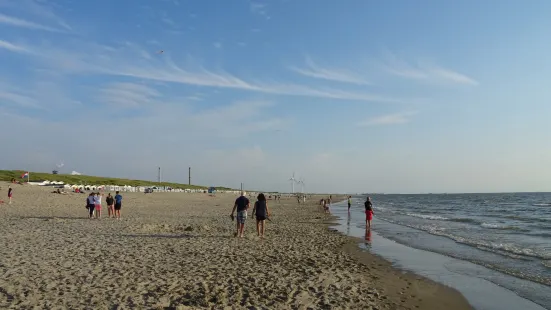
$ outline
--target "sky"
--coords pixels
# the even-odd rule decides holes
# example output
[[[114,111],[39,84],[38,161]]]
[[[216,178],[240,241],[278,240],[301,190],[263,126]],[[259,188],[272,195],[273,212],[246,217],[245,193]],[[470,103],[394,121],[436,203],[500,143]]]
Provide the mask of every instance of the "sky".
[[[0,168],[50,172],[62,161],[61,173],[79,172],[90,175],[156,180],[158,167],[162,167],[162,180],[187,183],[190,166],[193,184],[239,187],[242,182],[247,189],[288,192],[292,190],[291,176],[304,181],[305,192],[402,193],[551,191],[551,18],[551,1],[463,1],[271,0],[104,0],[86,1],[64,0],[0,0]]]

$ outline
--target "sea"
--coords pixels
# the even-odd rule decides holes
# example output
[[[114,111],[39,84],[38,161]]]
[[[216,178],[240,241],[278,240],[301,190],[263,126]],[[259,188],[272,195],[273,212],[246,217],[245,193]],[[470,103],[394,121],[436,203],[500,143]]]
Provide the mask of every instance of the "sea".
[[[493,193],[491,194],[435,194],[401,195],[381,194],[371,195],[374,209],[373,233],[381,240],[386,240],[431,254],[437,254],[453,260],[453,264],[448,261],[442,264],[460,266],[452,270],[444,265],[441,273],[459,274],[478,280],[482,279],[495,286],[479,286],[480,296],[473,295],[474,299],[479,298],[482,306],[485,297],[484,290],[497,287],[494,292],[503,288],[514,295],[540,306],[534,308],[551,309],[551,193]],[[340,218],[338,230],[357,237],[364,237],[365,226],[364,203],[366,195],[354,196],[351,212],[347,212],[345,203],[332,205],[332,213]],[[392,251],[386,254],[408,270],[407,256],[417,256],[413,253]],[[413,271],[420,273],[431,267],[410,262]],[[500,309],[512,309],[529,306],[511,301]],[[366,249],[372,250],[377,247],[377,239],[370,236],[370,241]],[[379,246],[382,257],[389,247]],[[448,275],[449,285],[453,286],[454,278]],[[477,308],[493,308],[485,305]]]

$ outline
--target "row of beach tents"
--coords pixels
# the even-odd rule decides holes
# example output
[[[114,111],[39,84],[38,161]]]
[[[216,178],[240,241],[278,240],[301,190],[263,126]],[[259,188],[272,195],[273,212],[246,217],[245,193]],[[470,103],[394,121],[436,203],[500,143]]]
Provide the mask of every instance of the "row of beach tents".
[[[78,189],[82,191],[109,191],[113,192],[117,191],[126,192],[168,192],[191,193],[220,193],[239,194],[240,190],[218,190],[213,187],[206,189],[175,189],[170,187],[152,186],[131,186],[125,185],[121,186],[113,185],[98,185],[68,184],[64,184],[64,182],[58,181],[43,181],[41,182],[29,182],[30,185],[43,186],[50,186],[58,188],[63,188],[67,190],[74,191]],[[249,195],[256,196],[257,193],[249,192]]]

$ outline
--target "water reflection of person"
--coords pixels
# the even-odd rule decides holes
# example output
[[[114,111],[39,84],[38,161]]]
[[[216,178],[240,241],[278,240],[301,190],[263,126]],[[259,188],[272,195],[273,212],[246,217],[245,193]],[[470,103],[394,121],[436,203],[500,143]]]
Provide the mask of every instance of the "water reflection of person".
[[[366,226],[365,237],[365,242],[366,246],[370,246],[371,244],[372,239],[371,238],[371,229],[367,227]]]
[[[350,235],[350,222],[351,218],[350,213],[348,213],[347,222],[347,235]]]

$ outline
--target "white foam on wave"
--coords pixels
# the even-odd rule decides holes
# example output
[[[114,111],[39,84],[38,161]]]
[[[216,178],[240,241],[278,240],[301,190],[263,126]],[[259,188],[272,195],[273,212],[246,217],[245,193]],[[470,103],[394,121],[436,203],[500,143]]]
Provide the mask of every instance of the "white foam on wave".
[[[426,219],[433,220],[448,220],[448,218],[437,215],[430,215],[411,213],[407,213],[408,217],[409,216]]]
[[[494,229],[506,229],[511,226],[497,224],[491,223],[485,223],[485,222],[480,225],[481,226],[485,228]]]
[[[514,255],[519,255],[527,257],[533,257],[548,260],[551,262],[551,252],[544,252],[527,248],[523,248],[518,245],[508,243],[506,244],[493,242],[489,242],[484,240],[477,240],[449,233],[446,229],[433,225],[412,225],[384,218],[380,218],[388,222],[424,231],[434,235],[445,237],[453,240],[458,243],[464,244],[470,246],[486,251],[500,254],[519,259],[521,257],[517,257]]]

